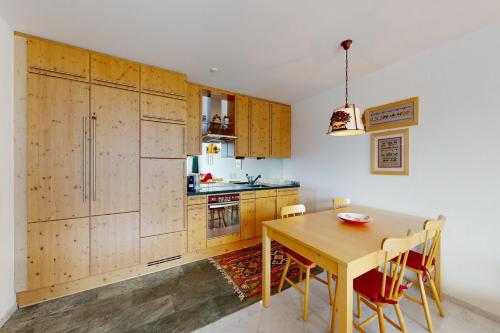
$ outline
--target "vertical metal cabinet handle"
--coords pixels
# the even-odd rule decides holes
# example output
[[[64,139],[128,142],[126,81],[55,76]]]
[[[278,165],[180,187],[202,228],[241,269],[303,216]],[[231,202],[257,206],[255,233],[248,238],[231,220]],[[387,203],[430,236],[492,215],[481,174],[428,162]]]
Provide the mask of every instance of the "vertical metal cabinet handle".
[[[84,203],[86,200],[86,117],[84,116],[82,120],[82,145],[83,155],[82,162],[83,166],[82,171],[82,178],[83,184],[82,188],[83,194],[83,199]]]
[[[186,140],[187,142],[186,133],[186,126],[182,126],[183,132],[183,155],[186,155]]]
[[[96,201],[96,120],[97,120],[95,116],[92,116],[93,126],[93,131],[92,129],[93,135],[92,134],[93,144],[93,158],[92,162],[93,166],[92,165],[93,173],[92,171],[93,176],[92,178],[93,184],[92,191],[93,201]]]

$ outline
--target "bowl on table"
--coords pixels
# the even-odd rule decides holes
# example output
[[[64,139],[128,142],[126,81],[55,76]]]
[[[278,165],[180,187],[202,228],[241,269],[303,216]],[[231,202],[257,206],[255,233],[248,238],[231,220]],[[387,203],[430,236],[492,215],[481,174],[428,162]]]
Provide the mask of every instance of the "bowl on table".
[[[347,212],[349,213],[338,213],[337,216],[344,222],[349,224],[362,225],[372,222],[373,222],[373,220],[370,216],[363,214],[353,213]]]

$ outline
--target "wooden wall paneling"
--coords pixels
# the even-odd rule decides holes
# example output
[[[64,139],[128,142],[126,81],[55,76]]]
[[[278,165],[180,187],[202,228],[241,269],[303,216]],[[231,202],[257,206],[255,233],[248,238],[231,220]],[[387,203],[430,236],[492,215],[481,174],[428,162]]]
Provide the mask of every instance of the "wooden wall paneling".
[[[145,93],[160,95],[184,99],[186,96],[187,86],[186,75],[179,73],[147,65],[141,65],[141,91]]]
[[[28,63],[28,71],[35,73],[75,80],[89,82],[89,51],[84,49],[58,43],[33,37],[28,37],[27,41]]]
[[[273,103],[271,105],[271,156],[275,158],[291,158],[291,107],[286,105]]]
[[[147,121],[142,120],[141,123],[141,157],[160,158],[186,158],[186,147],[185,143],[186,131],[186,126],[178,124]]]
[[[185,204],[186,200],[185,169],[185,160],[177,159],[141,159],[141,237],[177,231],[185,230]]]
[[[134,62],[95,52],[91,52],[91,82],[96,84],[109,86],[129,90],[138,91],[140,83],[140,65]]]
[[[206,235],[207,233],[207,207],[205,203],[200,205],[196,205],[188,206],[187,218],[188,252],[191,252],[205,249],[207,245],[206,241],[207,241]]]
[[[88,155],[83,152],[88,152],[89,142],[88,124],[89,106],[89,84],[34,74],[28,74],[27,122],[28,126],[28,221],[32,222],[89,216],[89,201],[88,197],[89,181],[88,173],[83,172],[88,169],[89,163]]]
[[[258,198],[255,200],[256,212],[256,227],[255,232],[257,237],[262,235],[262,222],[265,221],[272,220],[276,218],[276,197],[268,197],[266,198]]]
[[[270,105],[268,101],[252,98],[250,100],[250,156],[255,157],[269,157],[270,155]]]
[[[246,96],[236,95],[235,102],[235,133],[237,137],[235,141],[235,156],[241,157],[245,157],[250,156],[249,147],[250,140],[249,137],[249,98]]]
[[[141,238],[141,263],[145,264],[154,261],[173,257],[185,254],[187,250],[187,238],[186,231],[177,232],[164,234]]]
[[[95,134],[92,129],[92,164],[95,160],[95,176],[93,164],[91,167],[92,184],[91,215],[97,215],[135,211],[139,211],[139,146],[139,93],[104,86],[92,85],[91,90],[91,111],[95,118]],[[96,148],[95,154],[93,150],[94,143]]]
[[[252,238],[256,236],[256,204],[255,199],[248,200],[243,200],[240,202],[241,210],[241,239],[243,240]]]
[[[188,83],[187,88],[187,140],[186,144],[187,148],[187,155],[202,155],[201,125],[201,88],[197,85],[192,84]]]
[[[147,94],[141,94],[141,118],[148,120],[163,121],[185,123],[187,118],[187,105],[186,101],[177,99]]]
[[[28,226],[28,289],[35,289],[47,286],[79,279],[89,276],[89,217],[83,218],[45,222],[31,223]]]
[[[136,265],[140,263],[140,252],[139,248],[140,244],[140,217],[137,211],[132,213],[114,214],[91,217],[90,224],[90,247],[91,251],[90,266],[90,274],[94,275],[124,268]]]

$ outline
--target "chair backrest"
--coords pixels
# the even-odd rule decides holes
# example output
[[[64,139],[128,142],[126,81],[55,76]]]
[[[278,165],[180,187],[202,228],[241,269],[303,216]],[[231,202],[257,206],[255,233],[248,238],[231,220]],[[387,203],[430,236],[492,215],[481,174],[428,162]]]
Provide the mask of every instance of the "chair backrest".
[[[436,220],[427,220],[424,224],[424,246],[421,265],[423,267],[427,270],[430,270],[431,266],[432,266],[435,259],[436,251],[441,239],[441,235],[446,219],[443,215],[439,215]],[[433,239],[429,247],[428,245],[428,240]]]
[[[302,215],[304,214],[306,210],[304,205],[303,204],[299,204],[297,205],[285,206],[281,208],[280,215],[281,213],[281,218],[286,218],[298,215]]]
[[[350,199],[348,198],[335,198],[332,200],[333,208],[336,209],[342,208],[346,207],[349,207],[350,205]]]

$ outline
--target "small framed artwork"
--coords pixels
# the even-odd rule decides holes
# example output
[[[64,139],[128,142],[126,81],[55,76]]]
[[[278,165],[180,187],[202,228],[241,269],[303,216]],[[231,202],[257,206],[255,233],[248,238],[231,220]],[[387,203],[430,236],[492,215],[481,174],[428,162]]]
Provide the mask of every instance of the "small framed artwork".
[[[407,99],[379,106],[373,107],[366,109],[364,114],[366,125],[366,131],[375,131],[394,128],[398,128],[416,125],[418,124],[419,116],[419,97],[413,97],[408,99]]]
[[[395,130],[371,134],[371,174],[397,175],[409,175],[409,129],[403,129],[399,130]]]

